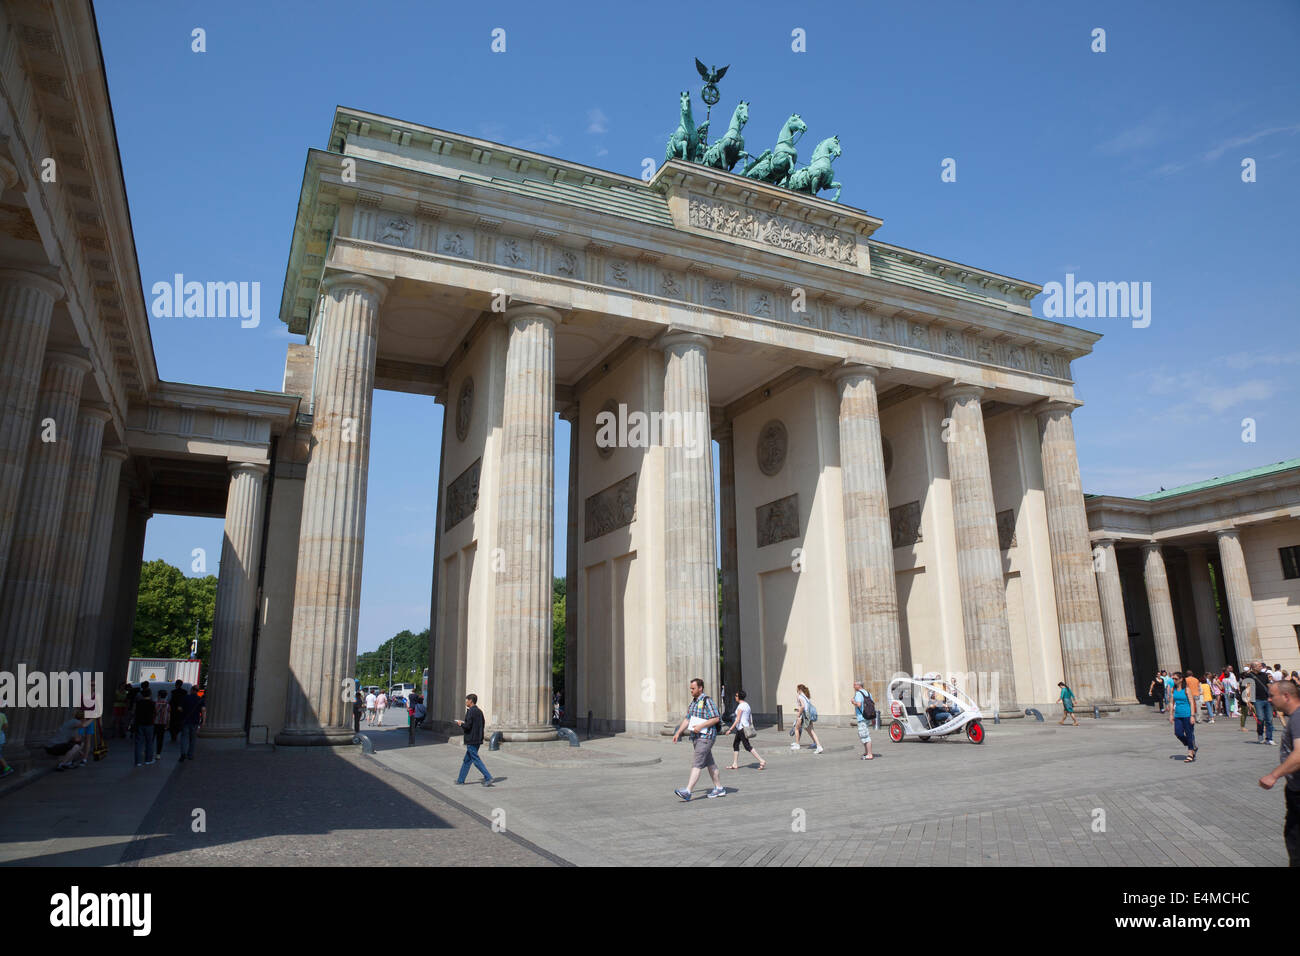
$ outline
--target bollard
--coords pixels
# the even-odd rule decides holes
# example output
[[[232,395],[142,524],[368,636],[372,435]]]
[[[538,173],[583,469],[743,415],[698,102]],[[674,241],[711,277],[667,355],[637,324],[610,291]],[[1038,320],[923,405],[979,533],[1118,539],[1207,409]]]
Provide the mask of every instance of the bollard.
[[[559,727],[557,730],[558,739],[568,739],[570,747],[579,747],[580,743],[578,737],[574,731],[566,727]]]
[[[586,736],[589,741],[591,738],[591,732],[593,717],[593,711],[589,710],[587,716],[587,729]]]
[[[1032,716],[1039,722],[1043,722],[1044,718],[1041,712],[1034,708],[1027,708],[1025,711],[1025,716]]]
[[[1100,719],[1100,710],[1098,705],[1094,704],[1093,709],[1093,715],[1094,719]]]
[[[352,743],[361,745],[363,754],[374,754],[374,746],[369,736],[362,734],[358,734],[353,737]]]
[[[503,735],[501,731],[496,731],[491,735],[489,743],[489,751],[499,751]]]
[[[1000,724],[1000,718],[999,713],[995,710],[993,717],[995,725]]]
[[[777,709],[777,730],[779,732],[784,730],[783,723],[783,706],[778,704]]]

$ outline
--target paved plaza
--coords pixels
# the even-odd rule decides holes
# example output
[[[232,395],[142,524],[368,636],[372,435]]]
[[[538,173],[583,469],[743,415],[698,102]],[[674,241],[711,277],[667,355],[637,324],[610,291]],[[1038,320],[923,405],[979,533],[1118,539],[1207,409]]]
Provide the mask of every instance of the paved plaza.
[[[990,726],[986,744],[974,746],[961,739],[892,744],[878,731],[875,761],[858,760],[854,730],[829,728],[822,733],[826,753],[790,752],[788,735],[764,728],[754,742],[769,764],[761,773],[750,759],[736,772],[721,770],[727,797],[704,799],[706,777],[689,805],[672,795],[689,771],[689,744],[626,736],[585,741],[580,749],[547,744],[482,753],[498,786],[454,785],[463,749],[423,731],[409,747],[405,727],[366,729],[376,753],[364,756],[357,748],[246,748],[229,742],[203,741],[198,761],[178,767],[169,753],[159,766],[134,771],[120,742],[105,763],[67,774],[50,774],[0,798],[0,862],[11,864],[142,865],[332,865],[384,861],[399,865],[893,865],[1284,866],[1282,793],[1261,791],[1255,780],[1278,761],[1278,749],[1254,744],[1253,721],[1242,734],[1235,720],[1197,726],[1202,757],[1189,766],[1166,721],[1150,713],[1066,725],[1020,720]],[[195,807],[206,811],[206,833],[191,830]],[[720,767],[730,762],[730,738],[715,748]]]

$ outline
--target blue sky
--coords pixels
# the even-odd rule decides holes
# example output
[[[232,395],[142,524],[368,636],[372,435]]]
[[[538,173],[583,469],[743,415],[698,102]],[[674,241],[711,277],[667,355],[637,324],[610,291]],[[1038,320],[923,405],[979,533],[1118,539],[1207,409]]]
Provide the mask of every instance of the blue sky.
[[[374,3],[98,3],[96,7],[145,291],[170,277],[261,282],[263,322],[252,330],[233,320],[152,319],[160,375],[169,381],[279,389],[288,334],[275,317],[307,148],[324,146],[336,104],[356,107],[638,176],[645,156],[658,161],[676,121],[677,91],[701,86],[692,58],[728,65],[719,111],[750,101],[749,148],[768,146],[788,113],[801,112],[811,141],[837,133],[845,151],[835,165],[843,202],[884,218],[878,239],[1032,281],[1151,282],[1151,323],[1144,329],[1114,318],[1074,321],[1105,335],[1092,355],[1074,364],[1077,392],[1086,404],[1074,417],[1084,484],[1088,492],[1139,494],[1300,455],[1296,410],[1300,396],[1300,244],[1291,221],[1300,204],[1300,6],[1295,3],[843,3],[829,16],[825,5],[656,3],[652,5]],[[427,626],[440,411],[427,397],[376,394],[360,647],[370,649],[397,630]],[[150,521],[146,552],[189,570],[192,548],[204,547],[214,571],[221,541],[220,521],[159,516]],[[557,428],[557,515],[564,512],[568,429]],[[506,30],[506,52],[491,52],[491,30]],[[190,51],[194,28],[206,30],[206,53]],[[941,163],[955,158],[957,181],[941,182]],[[1091,52],[1093,29],[1105,29],[1106,53]],[[1242,182],[1244,158],[1255,159],[1257,181]],[[806,32],[806,52],[791,50],[796,28]],[[1241,440],[1246,417],[1255,421],[1255,442]],[[557,534],[557,569],[563,569],[563,523]]]

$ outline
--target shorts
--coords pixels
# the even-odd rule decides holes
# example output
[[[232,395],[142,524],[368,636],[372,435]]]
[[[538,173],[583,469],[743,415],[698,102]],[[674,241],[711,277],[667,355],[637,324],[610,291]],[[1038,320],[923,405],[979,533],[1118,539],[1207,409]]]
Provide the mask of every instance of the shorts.
[[[715,766],[712,750],[715,738],[700,736],[694,742],[694,753],[692,767],[696,769],[704,769]]]
[[[858,721],[857,725],[857,729],[860,742],[864,743],[869,743],[871,739],[870,732],[870,724],[865,721]]]

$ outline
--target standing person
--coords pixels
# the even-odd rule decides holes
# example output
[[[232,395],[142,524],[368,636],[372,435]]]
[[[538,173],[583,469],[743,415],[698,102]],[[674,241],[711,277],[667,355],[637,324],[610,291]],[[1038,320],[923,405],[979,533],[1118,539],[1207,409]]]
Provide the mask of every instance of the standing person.
[[[1165,679],[1165,672],[1161,669],[1151,683],[1149,690],[1149,694],[1158,708],[1158,712],[1163,714],[1165,711],[1165,692],[1166,688]]]
[[[1224,684],[1225,674],[1221,672],[1219,675],[1207,675],[1207,679],[1210,683],[1213,700],[1211,715],[1221,714],[1226,716],[1226,712],[1223,708],[1224,700],[1224,693],[1225,689]]]
[[[113,735],[120,738],[125,736],[128,718],[127,703],[127,691],[130,685],[124,684],[115,691],[113,707]]]
[[[196,738],[205,716],[205,708],[203,697],[197,694],[194,689],[187,685],[181,732],[181,747],[182,751],[178,763],[187,759],[193,762]]]
[[[1282,734],[1279,766],[1259,780],[1261,788],[1270,789],[1284,775],[1287,780],[1285,789],[1286,811],[1284,827],[1284,838],[1291,867],[1300,867],[1300,751],[1296,750],[1295,742],[1300,733],[1300,691],[1295,682],[1285,679],[1274,683],[1270,687],[1271,705],[1285,716]]]
[[[153,738],[155,706],[146,682],[142,684],[135,701],[134,720],[135,767],[151,765],[155,763],[154,744]]]
[[[692,767],[686,788],[673,790],[683,801],[689,801],[694,787],[702,770],[708,768],[714,787],[707,794],[708,799],[726,795],[712,751],[721,717],[713,702],[705,693],[702,678],[693,678],[690,682],[691,703],[672,740],[676,744],[683,732],[690,732],[694,750]]]
[[[851,702],[855,711],[859,739],[865,750],[859,759],[868,760],[873,759],[870,731],[870,721],[875,717],[873,700],[863,681],[856,678],[853,683],[854,691]]]
[[[1201,704],[1201,685],[1199,679],[1189,671],[1182,674],[1185,687],[1188,693],[1189,700],[1194,711],[1198,711]]]
[[[184,712],[184,702],[187,695],[183,680],[178,678],[175,683],[169,695],[170,720],[168,729],[172,743],[175,744],[182,729]]]
[[[1072,720],[1074,726],[1080,726],[1074,713],[1075,696],[1070,688],[1063,682],[1057,682],[1060,689],[1060,699],[1063,709],[1063,715],[1058,724],[1064,725],[1067,717]]]
[[[1246,719],[1254,715],[1254,696],[1256,685],[1248,667],[1240,679],[1239,690],[1240,701],[1239,706],[1240,732],[1246,732]]]
[[[1230,716],[1235,715],[1239,709],[1240,684],[1232,666],[1226,666],[1224,673],[1224,686],[1225,702],[1228,709],[1226,713]]]
[[[483,774],[483,787],[493,787],[494,780],[483,763],[478,752],[483,742],[485,721],[483,713],[477,706],[477,695],[470,693],[465,698],[466,712],[464,719],[455,721],[464,729],[465,754],[457,781],[457,785],[464,784],[471,764]]]
[[[365,698],[366,714],[366,721],[368,725],[374,725],[376,697],[373,691],[368,691]]]
[[[6,739],[6,730],[8,723],[8,717],[2,712],[0,712],[0,778],[6,777],[14,772],[14,768],[5,762],[2,755],[3,749]]]
[[[1195,761],[1198,748],[1194,737],[1196,706],[1195,698],[1188,689],[1186,680],[1179,671],[1173,675],[1175,686],[1170,701],[1170,722],[1174,727],[1176,737],[1188,748],[1188,755],[1183,762],[1190,763]]]
[[[1270,677],[1263,662],[1253,662],[1252,668],[1248,676],[1254,683],[1254,708],[1256,720],[1257,743],[1275,746],[1272,707],[1269,697]]]
[[[159,759],[163,750],[164,738],[170,719],[170,706],[167,699],[168,691],[159,689],[155,706],[154,725],[154,732],[156,755]]]
[[[388,705],[388,697],[382,689],[376,697],[375,705],[375,709],[377,717],[377,726],[383,726],[383,719],[385,711]]]
[[[354,721],[354,734],[360,734],[360,722],[365,710],[365,701],[364,696],[359,692],[354,692],[352,704],[352,708]]]
[[[801,683],[797,686],[795,740],[790,747],[796,751],[800,749],[800,741],[802,732],[806,729],[815,747],[814,754],[823,754],[823,749],[815,733],[814,725],[818,717],[816,709],[810,698],[810,692],[807,686]]]
[[[1206,673],[1200,685],[1201,698],[1200,703],[1204,708],[1209,723],[1214,723],[1214,708],[1212,674]]]
[[[733,735],[733,760],[728,770],[738,770],[739,753],[741,746],[754,757],[759,760],[759,770],[764,770],[766,765],[765,761],[752,746],[749,738],[753,735],[752,708],[746,701],[746,691],[740,690],[735,693],[734,697],[736,704],[735,718],[726,733]]]
[[[408,699],[408,746],[415,743],[415,731],[422,723],[427,713],[422,695],[417,692],[413,692]]]

